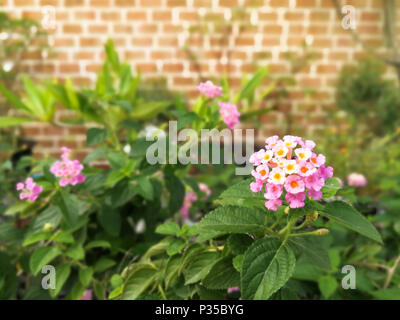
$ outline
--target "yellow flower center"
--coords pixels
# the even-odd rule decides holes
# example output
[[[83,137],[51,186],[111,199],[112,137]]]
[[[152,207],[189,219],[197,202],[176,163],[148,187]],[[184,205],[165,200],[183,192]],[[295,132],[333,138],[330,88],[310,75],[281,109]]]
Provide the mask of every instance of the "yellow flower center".
[[[304,174],[305,173],[309,170],[307,167],[302,167],[301,170]]]
[[[282,156],[284,154],[284,150],[280,149],[281,150],[277,151],[277,155],[280,156]]]
[[[289,164],[287,167],[288,168],[286,169],[290,171],[294,169],[294,165],[293,164]]]
[[[266,175],[266,170],[264,169],[263,168],[260,172],[261,175],[264,176]]]
[[[281,174],[279,173],[275,173],[274,177],[277,181],[278,180],[281,178]]]
[[[305,159],[305,154],[303,153],[299,153],[299,157],[303,159],[304,157]]]

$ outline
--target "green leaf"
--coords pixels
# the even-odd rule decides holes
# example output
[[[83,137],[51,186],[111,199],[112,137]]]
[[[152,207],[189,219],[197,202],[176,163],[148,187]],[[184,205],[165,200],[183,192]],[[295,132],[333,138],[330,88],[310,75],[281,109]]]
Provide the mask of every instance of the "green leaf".
[[[10,257],[6,254],[0,251],[0,299],[5,300],[10,299],[17,291],[18,284],[17,275],[17,271],[11,262]]]
[[[214,231],[224,233],[259,233],[265,231],[264,220],[265,222],[265,214],[261,211],[243,207],[219,207],[205,216],[200,222],[199,226],[202,230],[209,231]]]
[[[108,136],[108,134],[107,130],[99,128],[91,128],[87,130],[86,144],[88,147],[99,144],[106,140]]]
[[[227,243],[229,250],[231,250],[233,254],[238,255],[242,254],[246,251],[253,241],[254,240],[247,235],[243,234],[233,234],[227,239]]]
[[[33,120],[27,118],[11,116],[2,116],[4,117],[0,117],[0,128],[5,128],[13,126],[19,126],[23,124],[28,122],[32,122]]]
[[[78,260],[83,260],[85,256],[85,252],[81,244],[75,244],[67,249],[65,252],[66,255],[75,260],[80,261]]]
[[[400,300],[400,289],[398,288],[388,288],[390,289],[385,289],[373,291],[369,292],[372,296],[379,300]]]
[[[120,233],[121,225],[122,224],[120,215],[118,211],[109,207],[105,205],[104,204],[100,210],[99,209],[98,215],[98,219],[100,223],[100,224],[109,235],[117,237]]]
[[[39,232],[33,233],[28,235],[25,239],[23,243],[23,246],[28,246],[32,244],[36,243],[40,241],[47,240],[51,237],[51,232],[41,231]]]
[[[130,275],[129,279],[126,282],[123,290],[122,297],[123,300],[134,300],[138,298],[153,282],[156,278],[158,274],[157,270],[149,267],[145,267],[140,269],[139,269]]]
[[[181,232],[180,228],[178,224],[174,222],[165,222],[157,227],[155,231],[157,233],[165,235],[177,235]]]
[[[315,265],[323,269],[331,270],[331,265],[327,250],[325,249],[319,241],[315,241],[314,237],[294,237],[288,241],[289,245],[293,248],[296,253],[300,254],[304,261]]]
[[[240,254],[240,255],[234,257],[233,262],[232,260],[234,268],[239,272],[242,272],[243,261],[244,259],[244,254]]]
[[[15,107],[20,110],[24,111],[29,114],[33,115],[32,111],[16,96],[10,91],[7,89],[0,83],[0,91],[5,98]]]
[[[183,240],[179,239],[174,239],[169,245],[167,249],[167,254],[170,256],[172,256],[180,252],[185,247],[185,243]]]
[[[251,299],[262,300],[267,299],[287,282],[293,273],[295,268],[295,255],[289,246],[276,239],[270,239],[264,238],[253,243],[246,252],[243,262],[241,277],[241,290],[243,299]]]
[[[48,247],[38,247],[33,253],[30,259],[30,268],[33,274],[36,275],[41,271],[42,267],[46,265],[56,258],[56,257],[60,255],[60,250],[56,247],[50,246],[46,246]]]
[[[166,171],[165,174],[165,181],[166,187],[170,193],[170,197],[169,201],[168,206],[170,213],[174,213],[176,212],[182,207],[183,201],[185,194],[185,188],[183,184],[180,179],[173,174],[173,173]]]
[[[110,268],[116,264],[117,263],[113,260],[106,258],[103,257],[95,263],[94,267],[94,271],[95,273],[99,273],[104,271]]]
[[[340,183],[339,182],[337,178],[329,178],[327,179],[326,179],[324,187],[321,190],[322,194],[324,199],[332,197],[337,193],[337,191],[341,189]]]
[[[250,189],[250,183],[253,181],[249,179],[248,180],[242,181],[230,187],[223,192],[220,196],[216,202],[224,206],[228,205],[229,206],[237,206],[253,208],[259,208],[265,210],[265,200],[263,192],[261,191],[257,193],[253,193]]]
[[[94,270],[90,267],[86,267],[88,268],[80,268],[79,271],[79,279],[83,286],[87,287],[90,283],[93,277]]]
[[[68,279],[69,276],[71,272],[71,265],[69,264],[63,264],[56,267],[56,287],[54,290],[50,290],[50,294],[53,298],[57,296],[60,292],[63,286]]]
[[[147,120],[155,118],[158,114],[166,109],[171,106],[171,102],[160,101],[157,101],[153,102],[148,102],[139,104],[135,109],[131,115],[131,117],[135,120]]]
[[[240,276],[239,272],[237,272],[233,266],[232,261],[232,256],[227,257],[223,258],[214,264],[211,269],[203,280],[202,285],[209,289],[227,289],[231,287],[235,287],[240,285]]]
[[[373,225],[363,216],[357,211],[353,207],[346,203],[341,201],[334,201],[329,203],[328,203],[320,213],[320,214],[345,227],[349,229],[357,232],[371,239],[380,243],[383,243],[380,235]]]
[[[195,257],[187,268],[185,272],[185,285],[193,284],[203,279],[209,272],[213,266],[218,260],[219,254],[215,252],[204,252]]]
[[[145,176],[142,176],[138,178],[137,183],[134,188],[141,196],[147,200],[152,201],[154,197],[154,191],[153,186],[149,178]]]
[[[234,100],[236,103],[243,99],[248,99],[252,100],[255,90],[259,87],[266,76],[268,72],[268,67],[266,66],[261,68],[255,73],[251,79],[247,81],[240,93],[236,96]]]
[[[318,285],[321,292],[324,298],[327,299],[335,292],[338,286],[337,280],[334,277],[330,276],[323,276],[318,279]]]
[[[101,240],[95,240],[90,242],[85,246],[85,250],[89,250],[95,248],[100,248],[98,247],[105,248],[111,248],[111,244],[107,241]]]

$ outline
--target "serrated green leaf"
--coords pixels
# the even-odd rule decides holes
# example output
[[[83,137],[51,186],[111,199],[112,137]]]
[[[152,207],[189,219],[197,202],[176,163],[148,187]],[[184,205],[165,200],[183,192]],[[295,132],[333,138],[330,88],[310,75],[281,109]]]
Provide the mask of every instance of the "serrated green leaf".
[[[247,235],[243,234],[232,234],[227,240],[227,245],[229,249],[230,250],[231,250],[233,254],[238,255],[245,253],[245,252],[252,243],[253,239]]]
[[[232,233],[259,233],[265,231],[264,220],[265,222],[265,214],[259,210],[242,207],[219,207],[205,216],[199,223],[199,228],[206,231],[213,231],[227,234]]]
[[[158,274],[158,270],[148,267],[142,268],[138,270],[131,274],[129,278],[126,282],[123,289],[122,296],[122,300],[134,300],[138,298],[146,289],[146,288],[150,286],[156,278]]]
[[[222,193],[216,202],[224,206],[237,206],[244,207],[265,209],[265,200],[263,192],[253,193],[250,189],[250,183],[254,180],[250,179],[247,179],[231,186]]]
[[[42,267],[46,265],[56,258],[61,253],[57,247],[49,246],[45,247],[40,247],[36,248],[32,255],[30,259],[30,268],[33,274],[35,275],[39,273],[41,271]]]
[[[108,136],[108,134],[107,130],[99,128],[89,128],[87,132],[86,139],[86,146],[90,147],[91,146],[99,144],[106,140]]]
[[[209,272],[213,266],[218,260],[219,254],[215,252],[205,252],[196,256],[186,269],[185,274],[185,285],[193,284],[203,279]]]
[[[240,285],[240,273],[235,270],[232,263],[232,256],[227,257],[223,258],[216,262],[203,280],[202,285],[209,289],[227,289],[232,287],[236,287]]]
[[[346,203],[341,201],[335,201],[328,203],[320,213],[322,215],[343,226],[359,233],[369,238],[382,244],[382,239],[380,235],[373,225],[363,216],[357,211],[353,207]]]
[[[295,268],[295,255],[289,246],[276,239],[263,238],[253,243],[246,252],[243,262],[241,277],[241,285],[242,297],[245,299],[251,299],[262,300],[267,299],[287,282],[293,273]]]

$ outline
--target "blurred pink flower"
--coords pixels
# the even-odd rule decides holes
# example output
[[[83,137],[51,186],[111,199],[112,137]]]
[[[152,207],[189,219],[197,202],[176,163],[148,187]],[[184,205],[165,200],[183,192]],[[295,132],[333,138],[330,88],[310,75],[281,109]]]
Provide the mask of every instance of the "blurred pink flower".
[[[92,290],[85,290],[83,295],[81,299],[82,300],[92,300]]]
[[[367,185],[367,180],[364,175],[357,173],[352,173],[347,176],[347,181],[349,186],[358,187],[362,187]]]
[[[239,116],[240,118],[240,113],[238,110],[236,105],[229,102],[218,102],[219,108],[220,106],[220,111],[219,111],[225,123],[231,130],[234,129],[235,125],[236,125],[240,123]]]
[[[213,84],[209,79],[208,81],[200,83],[197,87],[200,93],[210,98],[218,97],[223,95],[222,92],[222,88]]]
[[[34,202],[37,198],[39,194],[43,191],[43,187],[41,186],[36,185],[36,184],[33,179],[33,178],[30,177],[26,179],[24,183],[20,182],[21,183],[17,183],[16,188],[17,191],[22,191],[19,196],[20,200],[22,200],[26,199],[31,202]]]
[[[51,166],[50,171],[52,173],[58,178],[62,178],[59,180],[59,184],[62,188],[68,185],[75,185],[81,183],[85,181],[85,176],[80,172],[83,170],[83,166],[79,160],[70,160],[69,155],[71,151],[69,148],[63,147],[61,149],[62,152],[61,157],[62,161],[57,161]]]

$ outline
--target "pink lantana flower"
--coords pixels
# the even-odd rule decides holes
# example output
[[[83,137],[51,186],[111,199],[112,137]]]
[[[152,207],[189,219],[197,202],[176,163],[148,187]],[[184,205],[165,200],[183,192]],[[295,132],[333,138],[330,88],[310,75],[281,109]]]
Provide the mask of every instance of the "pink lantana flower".
[[[304,192],[305,188],[305,185],[303,179],[299,176],[295,175],[291,175],[286,179],[285,183],[285,187],[286,191],[290,193],[295,194],[302,192]]]
[[[325,165],[321,165],[323,166],[320,166],[318,171],[320,176],[324,179],[331,178],[333,175],[333,168],[329,166],[330,167],[325,167]]]
[[[33,202],[37,199],[39,194],[43,191],[43,187],[42,186],[38,186],[31,177],[29,177],[23,182],[17,183],[16,188],[17,191],[21,191],[19,198],[20,200],[24,200],[26,199],[31,202]]]
[[[310,189],[317,191],[321,190],[322,188],[325,184],[325,180],[318,175],[318,173],[316,173],[314,174],[309,176],[304,179],[305,181],[305,186]]]
[[[283,189],[282,185],[273,184],[271,183],[267,183],[266,186],[266,192],[264,195],[265,198],[269,200],[274,200],[278,199],[282,195]]]
[[[347,181],[349,186],[358,187],[362,187],[367,185],[367,180],[364,175],[357,173],[352,173],[347,176]]]
[[[223,120],[228,127],[232,130],[233,130],[236,125],[240,123],[239,116],[240,118],[240,113],[238,110],[236,105],[229,102],[218,102],[218,105],[220,108],[219,112],[223,119]]]
[[[281,206],[282,204],[282,200],[280,199],[272,199],[265,202],[265,207],[269,210],[273,211],[277,211],[277,207]]]
[[[262,190],[263,188],[264,182],[261,180],[256,180],[256,182],[251,182],[250,184],[250,188],[252,192],[256,193]]]
[[[213,84],[214,83],[209,80],[208,81],[200,83],[197,88],[201,94],[202,94],[208,97],[209,98],[213,98],[218,97],[223,95],[222,92],[222,88],[218,86]]]
[[[62,152],[61,157],[62,161],[57,161],[51,166],[50,171],[53,174],[58,178],[60,178],[59,183],[60,187],[64,187],[68,185],[75,185],[81,183],[85,181],[85,176],[80,172],[83,170],[83,166],[79,160],[70,160],[69,157],[71,150],[63,146],[61,149]]]
[[[322,193],[321,191],[317,191],[313,189],[308,189],[307,191],[307,195],[314,200],[316,200],[316,201],[321,199],[322,197]]]
[[[301,162],[300,162],[298,166],[299,166],[298,173],[300,176],[305,177],[309,176],[315,173],[317,170],[313,165],[312,163],[304,161],[303,161]]]
[[[306,197],[306,195],[304,192],[300,192],[300,193],[293,194],[291,193],[287,193],[285,196],[286,201],[289,203],[289,207],[292,208],[300,208],[304,207],[305,204],[304,201]]]
[[[317,155],[314,153],[312,153],[310,160],[313,164],[314,166],[319,167],[325,164],[325,160],[326,160],[325,156],[321,154]]]

